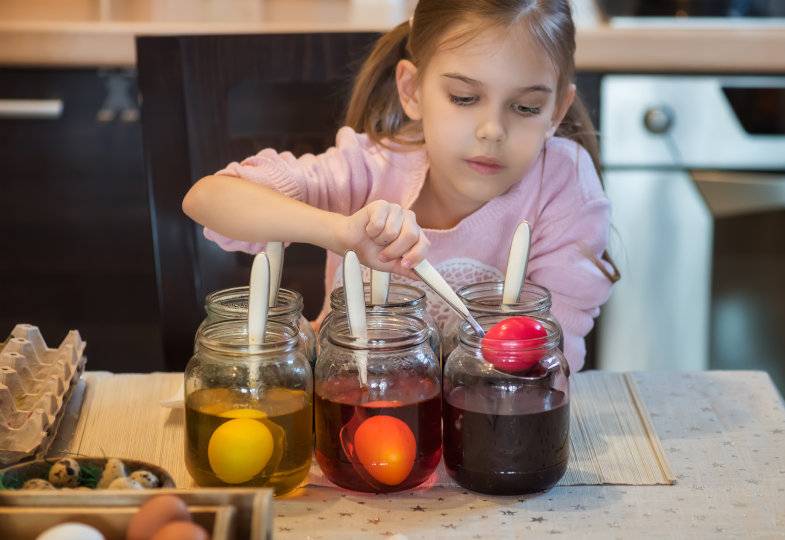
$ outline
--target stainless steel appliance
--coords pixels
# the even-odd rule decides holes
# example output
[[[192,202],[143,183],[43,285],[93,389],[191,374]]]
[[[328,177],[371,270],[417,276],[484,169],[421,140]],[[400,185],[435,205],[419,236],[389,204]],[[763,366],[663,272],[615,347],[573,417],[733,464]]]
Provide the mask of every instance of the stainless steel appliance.
[[[781,0],[597,0],[597,4],[606,16],[611,17],[678,17],[682,18],[725,17],[739,18],[744,17],[762,18],[777,17],[785,17],[785,3]]]
[[[766,369],[785,390],[785,77],[759,77],[611,75],[604,77],[601,88],[601,158],[605,168],[605,188],[613,204],[611,250],[623,275],[602,313],[597,332],[598,368],[617,370],[656,369],[699,370],[709,368]]]

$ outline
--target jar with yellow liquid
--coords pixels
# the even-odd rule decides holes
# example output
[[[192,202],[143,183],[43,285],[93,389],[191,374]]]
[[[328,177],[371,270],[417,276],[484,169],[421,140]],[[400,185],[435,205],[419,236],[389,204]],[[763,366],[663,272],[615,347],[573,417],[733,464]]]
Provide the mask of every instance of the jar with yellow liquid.
[[[278,495],[288,493],[297,487],[306,477],[310,468],[312,453],[312,416],[313,382],[311,368],[298,344],[298,329],[291,325],[268,319],[264,344],[249,345],[247,320],[229,320],[203,326],[198,330],[196,350],[185,371],[185,460],[187,469],[199,486],[269,487]]]

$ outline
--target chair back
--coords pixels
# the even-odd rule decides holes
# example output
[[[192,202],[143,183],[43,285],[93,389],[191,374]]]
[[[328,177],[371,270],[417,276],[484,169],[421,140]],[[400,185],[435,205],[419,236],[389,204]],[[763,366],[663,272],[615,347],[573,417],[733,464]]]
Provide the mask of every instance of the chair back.
[[[252,255],[225,251],[203,237],[202,228],[183,214],[180,203],[193,182],[268,147],[300,154],[322,152],[333,145],[356,71],[380,34],[374,33],[311,33],[297,34],[166,36],[141,36],[136,39],[138,79],[141,98],[141,121],[152,225],[165,365],[169,371],[181,371],[191,356],[196,329],[205,316],[204,301],[209,292],[249,283]],[[302,293],[305,305],[304,315],[311,320],[320,312],[324,294],[324,250],[306,244],[291,244],[285,252],[281,286]]]

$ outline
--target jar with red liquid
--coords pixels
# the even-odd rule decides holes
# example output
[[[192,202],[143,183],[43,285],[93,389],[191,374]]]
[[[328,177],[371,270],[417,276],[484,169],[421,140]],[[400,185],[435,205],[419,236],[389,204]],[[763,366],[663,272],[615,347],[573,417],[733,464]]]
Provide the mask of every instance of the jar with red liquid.
[[[386,302],[382,304],[375,304],[366,302],[366,308],[369,312],[407,315],[422,319],[428,327],[428,344],[433,350],[437,358],[441,363],[441,341],[440,332],[434,319],[426,309],[426,295],[422,290],[413,286],[394,282],[390,283]],[[325,318],[318,334],[319,347],[323,348],[327,341],[327,327],[331,319],[335,317],[346,317],[346,308],[344,288],[340,286],[331,292],[330,297],[331,310]],[[364,294],[366,299],[370,297],[370,283],[364,283]]]
[[[249,345],[247,320],[229,320],[203,325],[197,333],[197,347],[185,370],[185,463],[190,474],[199,486],[270,487],[278,496],[296,488],[309,473],[312,458],[313,378],[310,366],[298,346],[298,332],[296,327],[268,319],[264,343]]]
[[[327,321],[325,346],[320,350],[315,373],[315,456],[324,474],[335,484],[351,490],[381,493],[413,488],[429,477],[437,467],[442,453],[440,365],[428,343],[429,328],[423,320],[410,316],[370,312],[366,312],[367,340],[351,336],[346,317],[334,317]]]
[[[534,319],[545,328],[544,336],[533,339],[512,340],[491,340],[479,338],[466,322],[459,327],[459,344],[447,359],[443,379],[444,459],[447,472],[462,487],[478,492],[499,495],[514,495],[546,490],[556,484],[566,471],[569,454],[570,398],[568,365],[559,347],[560,330],[554,322],[547,319]],[[510,373],[499,369],[485,359],[502,360],[502,355],[517,355],[531,358],[535,363],[524,371]],[[507,316],[496,315],[477,318],[485,331]]]
[[[475,283],[464,286],[455,291],[475,318],[494,315],[504,315],[508,317],[520,315],[530,316],[551,321],[559,328],[560,336],[560,349],[562,340],[560,325],[551,311],[552,301],[550,291],[546,288],[530,282],[525,282],[522,288],[516,303],[502,305],[504,281],[489,281]],[[452,324],[448,324],[442,336],[442,348],[445,359],[458,344],[458,333],[461,320],[457,319]]]
[[[299,346],[313,369],[316,358],[316,336],[309,322],[303,315],[303,299],[301,294],[295,291],[279,287],[275,306],[269,308],[268,318],[293,325],[298,329]],[[205,297],[205,305],[206,317],[200,326],[223,320],[234,320],[247,319],[249,291],[248,285],[213,291]]]

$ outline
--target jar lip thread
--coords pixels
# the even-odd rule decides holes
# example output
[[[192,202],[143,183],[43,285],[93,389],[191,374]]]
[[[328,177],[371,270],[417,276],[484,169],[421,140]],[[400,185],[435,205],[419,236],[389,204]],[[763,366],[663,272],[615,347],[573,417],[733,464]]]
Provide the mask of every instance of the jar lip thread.
[[[497,312],[502,303],[504,281],[487,281],[469,284],[459,288],[455,291],[471,311],[482,313],[492,313]],[[527,281],[523,285],[518,302],[508,305],[510,312],[542,312],[550,310],[552,303],[550,291],[546,288],[535,283]]]
[[[213,291],[205,297],[205,310],[209,316],[211,312],[225,317],[237,319],[247,317],[249,286],[246,285]],[[269,307],[269,316],[273,317],[303,312],[303,298],[299,292],[284,288],[279,288],[276,306]]]
[[[366,318],[369,336],[366,340],[351,335],[347,318],[333,317],[328,323],[327,340],[334,345],[355,350],[395,350],[418,345],[425,342],[429,335],[429,329],[425,322],[418,318],[407,315],[392,315],[366,311]],[[375,333],[388,332],[382,337],[374,337]]]
[[[296,349],[298,345],[299,331],[292,325],[278,321],[268,319],[265,335],[265,341],[260,344],[249,345],[248,340],[248,329],[247,320],[241,319],[232,319],[219,321],[203,326],[197,336],[198,346],[208,350],[225,354],[241,356],[286,352]]]
[[[496,350],[507,350],[513,348],[518,351],[545,350],[558,347],[561,336],[561,331],[558,325],[548,319],[527,315],[529,317],[539,322],[546,330],[546,336],[520,340],[502,340],[484,337],[480,338],[468,323],[464,321],[459,325],[459,339],[461,343],[473,349],[488,348]],[[477,321],[486,332],[497,323],[510,317],[510,314],[476,316]]]
[[[370,303],[370,283],[364,281],[363,286],[366,302],[366,306],[370,308],[379,307],[384,307],[390,309],[402,308],[403,309],[416,307],[424,304],[426,296],[423,290],[411,285],[395,282],[390,282],[389,295],[394,295],[403,296],[403,299],[396,301],[389,301],[383,304],[374,304]],[[335,311],[345,311],[345,299],[343,285],[333,290],[330,294],[330,301],[331,309]]]

